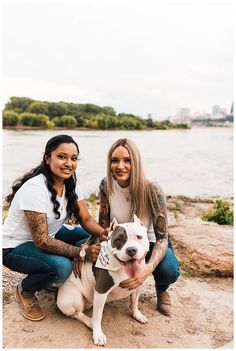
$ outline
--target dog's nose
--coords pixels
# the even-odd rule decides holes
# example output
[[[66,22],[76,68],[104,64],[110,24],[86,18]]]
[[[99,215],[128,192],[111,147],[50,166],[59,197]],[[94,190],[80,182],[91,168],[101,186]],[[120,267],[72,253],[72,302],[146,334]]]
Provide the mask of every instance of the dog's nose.
[[[135,255],[137,252],[137,248],[133,247],[129,247],[126,249],[126,253],[131,257],[135,256]]]

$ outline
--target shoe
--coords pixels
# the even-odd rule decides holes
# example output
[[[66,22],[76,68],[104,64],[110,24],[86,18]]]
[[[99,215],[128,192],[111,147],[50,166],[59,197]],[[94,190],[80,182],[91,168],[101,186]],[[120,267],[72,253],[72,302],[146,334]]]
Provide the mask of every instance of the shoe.
[[[16,288],[15,297],[16,301],[19,303],[21,310],[21,314],[26,318],[32,321],[38,321],[42,320],[45,316],[44,312],[43,312],[35,295],[31,297],[26,297],[22,295],[20,290],[21,290],[19,284]]]
[[[171,314],[171,301],[169,293],[167,291],[163,292],[159,291],[158,287],[157,289],[156,287],[157,297],[157,310],[161,313],[166,316],[170,316]]]

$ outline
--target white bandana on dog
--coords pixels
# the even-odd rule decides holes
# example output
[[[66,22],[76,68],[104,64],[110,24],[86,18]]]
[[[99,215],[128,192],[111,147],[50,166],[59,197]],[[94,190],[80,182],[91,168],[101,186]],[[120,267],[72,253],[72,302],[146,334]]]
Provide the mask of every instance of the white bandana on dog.
[[[117,271],[118,270],[124,266],[119,260],[115,258],[113,254],[108,250],[108,243],[107,241],[103,241],[102,243],[101,241],[101,247],[99,255],[98,255],[95,267],[113,271]]]

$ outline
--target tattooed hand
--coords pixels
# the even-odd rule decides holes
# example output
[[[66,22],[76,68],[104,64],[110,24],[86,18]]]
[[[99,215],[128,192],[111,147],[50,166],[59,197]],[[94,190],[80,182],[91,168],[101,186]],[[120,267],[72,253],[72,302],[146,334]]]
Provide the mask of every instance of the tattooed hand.
[[[96,244],[89,246],[86,248],[85,249],[86,255],[86,259],[92,262],[96,262],[98,254],[99,254],[100,248],[101,247],[99,243],[96,243]]]

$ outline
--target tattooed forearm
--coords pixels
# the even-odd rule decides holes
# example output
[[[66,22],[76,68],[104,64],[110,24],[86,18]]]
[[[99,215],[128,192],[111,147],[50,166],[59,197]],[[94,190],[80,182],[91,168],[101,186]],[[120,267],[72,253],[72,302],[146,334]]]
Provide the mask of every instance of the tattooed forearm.
[[[160,239],[159,241],[155,243],[150,260],[149,261],[153,266],[153,270],[155,269],[164,257],[166,253],[168,246],[168,240],[166,239]]]
[[[149,261],[153,266],[153,271],[164,257],[166,253],[168,246],[168,231],[167,214],[165,198],[164,194],[162,190],[159,185],[153,183],[152,194],[152,200],[153,222],[153,226],[156,238],[156,242],[153,249],[151,257]]]
[[[156,216],[156,220],[153,224],[155,234],[158,241],[164,239],[168,239],[168,238],[167,219],[165,215],[161,213],[160,213]]]
[[[108,228],[110,225],[110,208],[108,198],[107,190],[106,185],[106,183],[103,179],[102,181],[99,188],[99,196],[100,200],[99,215],[99,224],[104,228]]]
[[[70,245],[54,238],[48,237],[48,228],[46,214],[32,211],[25,211],[25,213],[29,226],[33,240],[36,246],[44,251],[46,251],[53,254],[60,255],[72,258],[77,258],[79,255],[80,248]]]
[[[164,194],[161,188],[157,184],[153,185],[152,191],[153,223],[154,231],[156,236],[156,240],[164,239],[168,239],[168,231],[167,214],[166,203]]]

